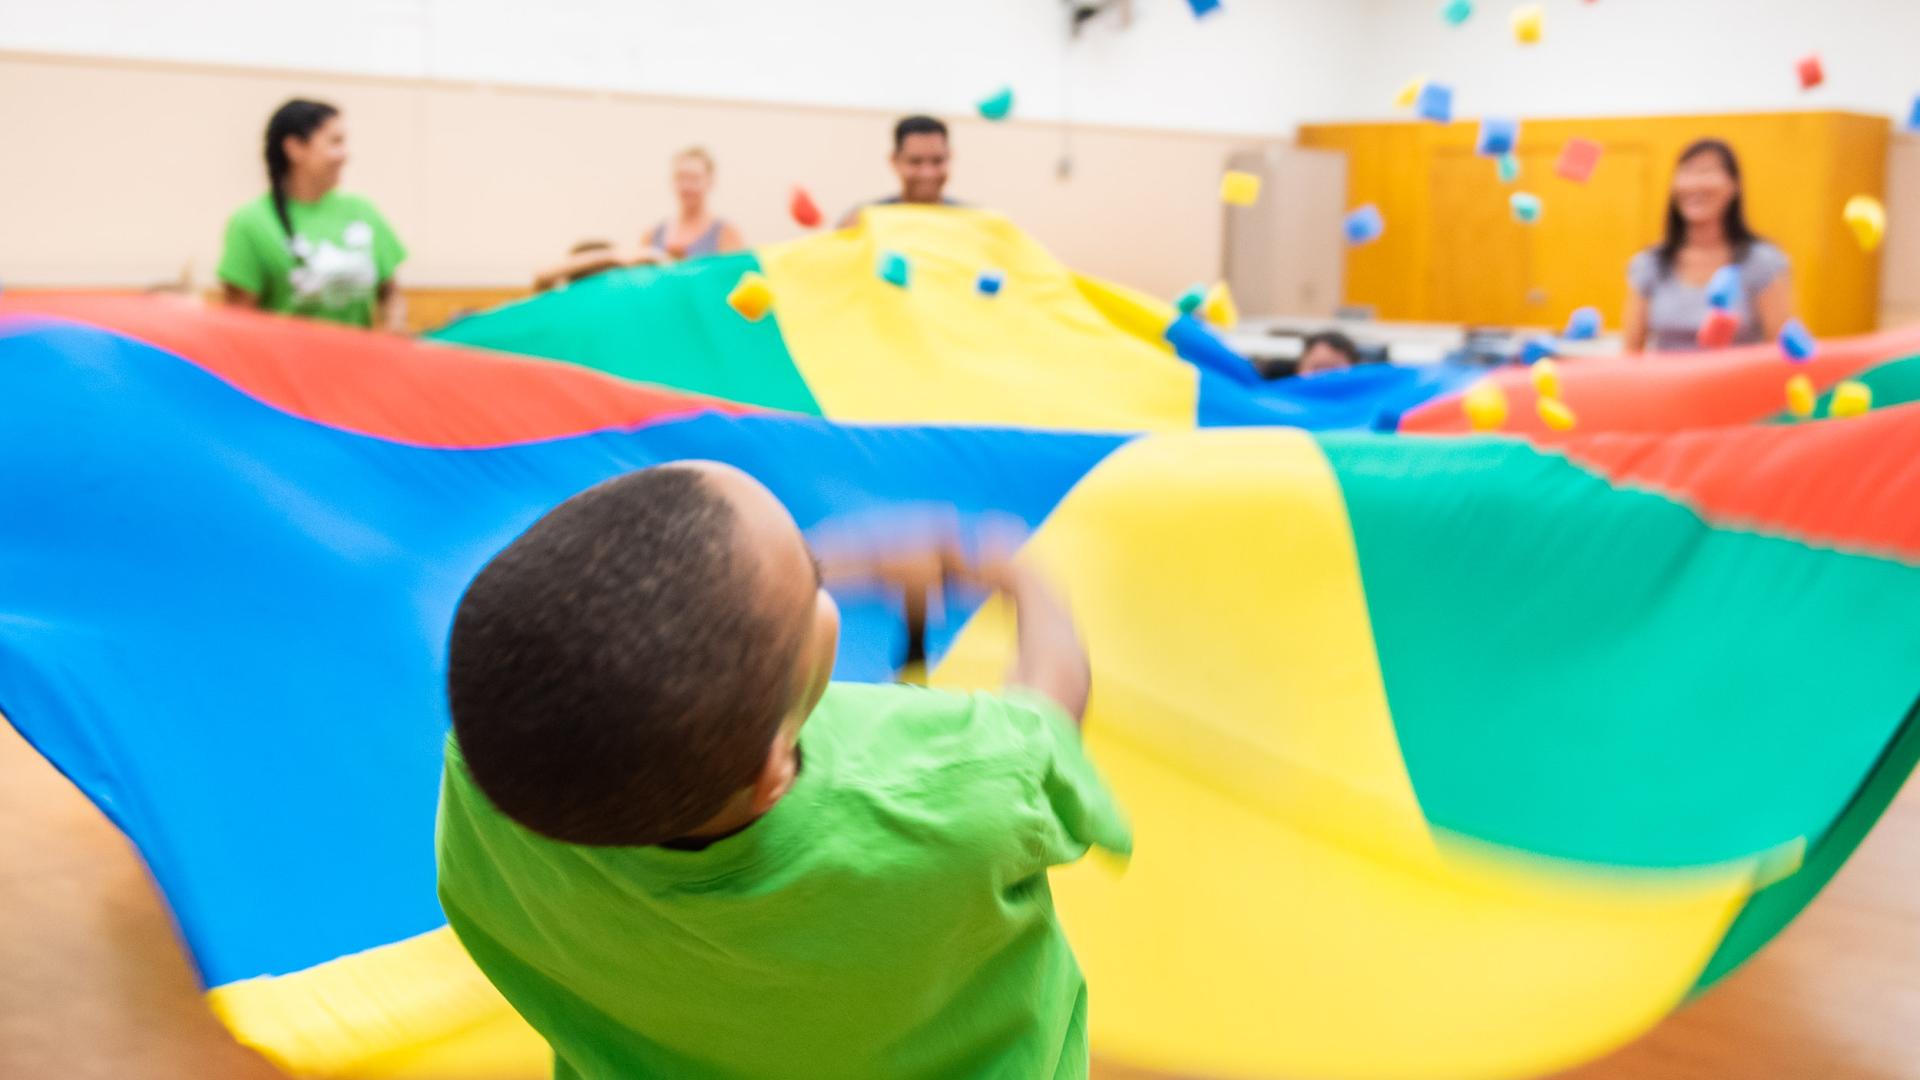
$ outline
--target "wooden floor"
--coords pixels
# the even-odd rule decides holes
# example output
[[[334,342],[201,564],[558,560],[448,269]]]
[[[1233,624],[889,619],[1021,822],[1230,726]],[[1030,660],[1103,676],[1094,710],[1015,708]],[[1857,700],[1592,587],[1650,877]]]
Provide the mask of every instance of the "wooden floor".
[[[204,1007],[152,886],[125,840],[6,725],[0,722],[0,1077],[88,1080],[276,1080],[277,1072],[230,1040]],[[1811,911],[1741,973],[1632,1047],[1560,1080],[1920,1080],[1920,785],[1910,785],[1860,852]],[[1103,1064],[1094,1070],[1094,1080],[1160,1080],[1150,1075]]]

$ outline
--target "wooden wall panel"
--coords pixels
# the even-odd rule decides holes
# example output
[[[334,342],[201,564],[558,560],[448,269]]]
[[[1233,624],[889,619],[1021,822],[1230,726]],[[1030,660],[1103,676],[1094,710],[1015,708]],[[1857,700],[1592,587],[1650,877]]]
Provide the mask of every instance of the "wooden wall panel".
[[[1783,247],[1794,261],[1796,306],[1818,334],[1860,333],[1878,326],[1880,257],[1861,252],[1840,220],[1841,208],[1856,193],[1885,197],[1890,126],[1885,118],[1834,112],[1527,121],[1522,130],[1523,175],[1514,187],[1539,194],[1546,207],[1541,224],[1528,230],[1506,219],[1508,187],[1498,182],[1493,161],[1473,155],[1478,121],[1306,125],[1300,131],[1301,146],[1345,150],[1349,155],[1349,202],[1378,204],[1389,221],[1385,239],[1349,255],[1346,302],[1374,307],[1381,317],[1406,320],[1554,326],[1578,305],[1593,304],[1616,326],[1625,297],[1624,268],[1632,254],[1657,240],[1661,230],[1672,164],[1688,141],[1711,134],[1731,142],[1743,159],[1750,217],[1756,229]],[[1600,142],[1607,150],[1591,181],[1581,186],[1552,174],[1561,146],[1575,135]]]

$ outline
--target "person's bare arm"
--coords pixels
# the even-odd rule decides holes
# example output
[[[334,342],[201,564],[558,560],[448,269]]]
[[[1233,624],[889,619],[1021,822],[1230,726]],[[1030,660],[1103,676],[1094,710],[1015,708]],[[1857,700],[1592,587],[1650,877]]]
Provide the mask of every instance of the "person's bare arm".
[[[544,269],[535,276],[534,285],[535,291],[545,291],[608,270],[628,265],[627,259],[611,249],[601,248],[574,254],[559,263]]]
[[[1005,684],[1026,689],[1052,699],[1079,724],[1084,715],[1090,690],[1090,665],[1068,607],[1057,591],[1035,567],[1000,555],[970,562],[956,541],[944,540],[884,552],[864,551],[850,545],[820,552],[821,573],[828,582],[869,581],[897,588],[909,599],[909,613],[926,610],[924,600],[934,598],[947,582],[955,581],[1002,593],[1014,607],[1017,629],[1016,655]]]
[[[1783,273],[1754,297],[1754,310],[1767,340],[1777,339],[1785,325],[1793,316],[1793,300],[1790,279]]]
[[[408,333],[405,298],[395,279],[389,278],[379,284],[376,307],[375,328],[389,333],[402,334]]]
[[[255,309],[259,309],[260,303],[259,299],[255,294],[230,283],[222,282],[222,299],[224,304],[235,307]]]
[[[1015,608],[1017,627],[1016,658],[1006,680],[1009,687],[1023,687],[1055,701],[1078,725],[1083,721],[1091,686],[1090,662],[1067,604],[1052,584],[1031,565],[1015,562],[982,576],[1006,595]]]
[[[730,222],[722,225],[716,244],[717,252],[722,253],[730,253],[744,250],[747,246],[742,233]]]
[[[1622,333],[1623,347],[1626,352],[1639,353],[1645,350],[1649,334],[1648,319],[1648,306],[1646,298],[1636,291],[1629,291],[1625,304]]]

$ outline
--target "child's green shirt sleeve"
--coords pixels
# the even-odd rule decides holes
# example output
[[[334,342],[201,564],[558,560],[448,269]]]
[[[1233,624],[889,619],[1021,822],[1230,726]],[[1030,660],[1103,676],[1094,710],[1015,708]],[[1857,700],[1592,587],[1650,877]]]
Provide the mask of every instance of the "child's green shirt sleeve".
[[[376,280],[383,284],[392,279],[397,269],[408,258],[408,252],[395,231],[380,212],[367,202],[365,210],[374,232],[373,252],[376,270]]]
[[[1049,812],[1045,841],[1049,863],[1057,865],[1075,861],[1092,845],[1120,855],[1132,854],[1131,828],[1118,803],[1086,753],[1078,725],[1055,701],[1032,691],[1014,689],[995,697],[1010,724],[1020,731],[1030,749],[1034,780]]]
[[[218,278],[257,297],[263,294],[268,272],[259,250],[260,243],[258,217],[249,205],[233,213],[227,223],[221,257],[217,269]]]

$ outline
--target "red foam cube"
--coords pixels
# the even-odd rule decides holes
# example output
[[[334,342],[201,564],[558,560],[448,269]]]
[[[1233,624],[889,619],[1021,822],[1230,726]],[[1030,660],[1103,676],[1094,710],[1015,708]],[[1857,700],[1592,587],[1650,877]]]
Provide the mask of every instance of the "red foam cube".
[[[796,186],[793,190],[789,208],[790,214],[795,222],[805,228],[814,228],[821,224],[823,215],[805,188]]]
[[[1581,138],[1571,138],[1565,145],[1555,170],[1559,176],[1577,183],[1584,183],[1589,180],[1604,150],[1599,143]]]
[[[1729,311],[1716,308],[1711,310],[1700,326],[1697,339],[1700,346],[1705,349],[1715,349],[1726,348],[1733,343],[1741,324],[1740,317]]]
[[[1824,84],[1824,69],[1821,59],[1816,53],[1801,59],[1796,66],[1802,90],[1810,90]]]

